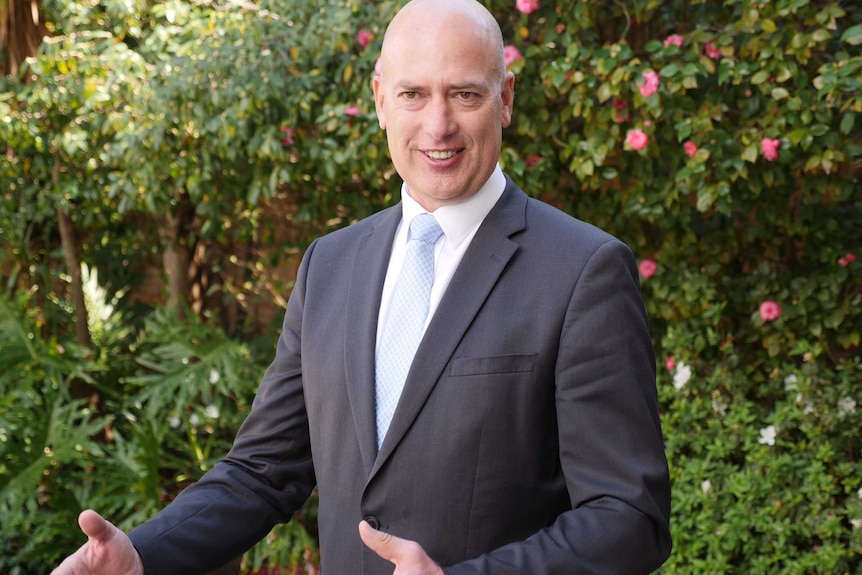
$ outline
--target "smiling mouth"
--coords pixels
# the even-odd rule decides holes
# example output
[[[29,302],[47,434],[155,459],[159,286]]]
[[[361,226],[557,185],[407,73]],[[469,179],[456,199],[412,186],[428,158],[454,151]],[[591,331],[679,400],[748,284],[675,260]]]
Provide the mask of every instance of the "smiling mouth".
[[[429,158],[437,160],[444,160],[449,159],[456,155],[457,151],[451,150],[440,151],[434,150],[425,151],[425,153]]]

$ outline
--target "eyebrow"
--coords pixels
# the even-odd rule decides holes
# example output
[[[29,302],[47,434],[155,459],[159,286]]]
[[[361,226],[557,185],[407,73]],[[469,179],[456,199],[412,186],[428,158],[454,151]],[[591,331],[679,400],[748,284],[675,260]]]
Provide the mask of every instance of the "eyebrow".
[[[487,83],[475,81],[468,81],[447,86],[447,91],[456,91],[454,92],[467,91],[486,92],[491,89]],[[425,88],[422,85],[405,82],[396,85],[397,91],[420,92]]]
[[[455,84],[450,87],[450,90],[455,91],[472,91],[483,92],[488,91],[489,87],[486,83],[478,82],[467,82],[460,84]]]

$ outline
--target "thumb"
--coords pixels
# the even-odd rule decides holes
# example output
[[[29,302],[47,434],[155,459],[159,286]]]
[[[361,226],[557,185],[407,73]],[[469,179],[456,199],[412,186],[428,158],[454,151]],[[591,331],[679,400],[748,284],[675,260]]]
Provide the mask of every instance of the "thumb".
[[[442,570],[426,553],[419,543],[397,537],[391,534],[373,529],[367,522],[361,521],[359,525],[360,538],[367,547],[376,553],[382,558],[396,565],[395,575],[400,574],[405,575],[409,574],[444,575]]]
[[[369,523],[363,520],[359,524],[359,528],[360,538],[367,547],[383,558],[392,561],[393,557],[392,540],[395,539],[391,534],[372,528]]]
[[[79,525],[84,534],[91,539],[101,542],[108,540],[114,535],[115,527],[96,512],[88,509],[84,511],[79,515],[78,520]]]

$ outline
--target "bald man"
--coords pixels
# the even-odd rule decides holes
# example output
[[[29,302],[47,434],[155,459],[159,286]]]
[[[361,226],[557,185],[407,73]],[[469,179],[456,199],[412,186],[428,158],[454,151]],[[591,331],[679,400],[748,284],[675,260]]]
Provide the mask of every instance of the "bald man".
[[[89,541],[56,570],[55,575],[136,574],[163,575],[205,573],[240,555],[296,511],[318,486],[321,575],[646,574],[660,566],[670,552],[669,516],[670,489],[657,406],[654,357],[632,252],[615,238],[527,196],[498,166],[502,133],[513,117],[514,77],[504,69],[502,33],[490,13],[473,0],[413,0],[394,17],[384,38],[381,75],[372,83],[378,119],[386,134],[392,161],[403,182],[401,203],[354,225],[317,239],[305,253],[286,311],[274,361],[263,378],[252,409],[227,456],[158,515],[126,535],[91,510],[78,520]],[[433,282],[424,304],[428,310],[420,341],[396,390],[394,413],[383,424],[380,367],[385,355],[387,320],[397,316],[395,297],[401,265],[408,258],[411,224],[422,214],[431,214],[442,232],[433,245]]]

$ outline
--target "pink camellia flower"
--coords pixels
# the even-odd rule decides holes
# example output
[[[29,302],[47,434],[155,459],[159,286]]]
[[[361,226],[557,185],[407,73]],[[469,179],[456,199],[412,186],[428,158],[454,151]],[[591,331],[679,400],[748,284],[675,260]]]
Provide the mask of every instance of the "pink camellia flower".
[[[770,300],[766,300],[760,305],[759,312],[760,316],[764,322],[768,322],[773,321],[781,317],[782,313],[782,308],[777,302]]]
[[[564,24],[561,23],[556,25],[556,31],[558,34],[562,34],[565,30],[566,28],[565,24]]]
[[[295,140],[296,133],[294,129],[288,126],[282,126],[281,130],[285,136],[281,140],[282,146],[290,146],[294,144]]]
[[[344,110],[344,114],[350,116],[358,116],[362,113],[361,112],[359,108],[354,106],[350,106],[352,107],[349,107]]]
[[[689,158],[694,157],[698,150],[698,147],[693,141],[689,140],[683,144],[684,151]]]
[[[666,368],[670,371],[673,371],[675,367],[675,358],[672,356],[666,356],[665,359],[665,364]]]
[[[707,41],[705,45],[705,51],[706,55],[712,59],[717,59],[721,58],[722,54],[720,50],[714,46],[713,41]]]
[[[541,156],[537,155],[532,155],[534,156],[528,156],[525,160],[525,162],[527,167],[531,167],[535,165],[541,161],[542,160]]]
[[[848,252],[845,256],[839,258],[838,262],[841,267],[846,267],[857,259],[854,253]]]
[[[371,41],[373,37],[372,33],[367,30],[360,30],[357,35],[357,41],[360,46],[364,48],[368,46]]]
[[[504,49],[504,58],[505,64],[507,68],[514,62],[523,58],[523,57],[519,50],[515,46],[511,45],[507,45]]]
[[[659,77],[658,73],[652,70],[649,70],[642,73],[643,77],[644,83],[639,86],[639,91],[643,97],[649,97],[657,92],[659,85]]]
[[[647,135],[643,130],[638,129],[634,129],[627,132],[625,143],[631,147],[634,151],[639,151],[645,148],[649,144],[649,139]]]
[[[616,97],[612,97],[612,104],[614,108],[618,111],[622,111],[623,110],[627,107],[627,103],[623,100],[620,99]]]
[[[778,139],[763,138],[761,142],[761,150],[765,159],[769,161],[775,161],[778,157],[778,150],[780,146],[780,140]]]
[[[638,268],[640,275],[647,279],[652,277],[656,273],[657,269],[657,264],[654,260],[650,259],[643,259],[639,264]]]
[[[668,47],[672,45],[679,47],[682,47],[684,40],[683,36],[676,34],[672,34],[665,39],[663,43],[664,47]]]
[[[539,0],[516,0],[516,8],[521,12],[527,15],[539,9]]]

